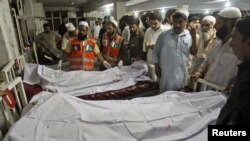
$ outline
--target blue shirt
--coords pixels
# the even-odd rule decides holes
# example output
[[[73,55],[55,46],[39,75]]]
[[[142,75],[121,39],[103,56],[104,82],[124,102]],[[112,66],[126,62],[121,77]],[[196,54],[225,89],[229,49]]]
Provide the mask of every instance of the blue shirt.
[[[187,68],[188,62],[188,58],[190,54],[190,48],[192,44],[192,41],[191,36],[188,30],[184,30],[182,33],[178,34],[175,33],[173,29],[171,29],[161,33],[159,37],[153,50],[153,59],[154,63],[158,63],[160,65],[161,69],[160,88],[160,92],[162,92],[170,90],[177,90],[179,89],[185,84],[186,80]]]

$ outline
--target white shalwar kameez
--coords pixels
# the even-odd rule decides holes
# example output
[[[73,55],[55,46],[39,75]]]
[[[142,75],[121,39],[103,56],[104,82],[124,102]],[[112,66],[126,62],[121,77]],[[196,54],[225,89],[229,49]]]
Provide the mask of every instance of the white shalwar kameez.
[[[204,79],[212,82],[218,85],[223,87],[227,87],[233,80],[235,77],[237,73],[237,66],[240,62],[234,54],[232,49],[230,46],[230,41],[228,41],[228,42],[221,46],[214,48],[210,55],[208,59],[208,63],[210,64],[208,71],[205,76]]]
[[[185,30],[181,33],[177,35],[172,28],[171,30],[165,31],[160,35],[156,43],[153,53],[154,62],[159,64],[161,68],[160,88],[160,92],[162,92],[172,90],[177,90],[181,88],[186,82],[188,59],[190,53],[190,49],[192,42],[191,36],[189,32],[190,31]]]

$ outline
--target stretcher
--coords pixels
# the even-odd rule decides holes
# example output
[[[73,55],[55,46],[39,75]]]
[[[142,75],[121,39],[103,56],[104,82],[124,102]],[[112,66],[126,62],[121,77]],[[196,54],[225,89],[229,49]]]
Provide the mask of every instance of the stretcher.
[[[0,126],[1,132],[4,136],[8,130],[19,118],[25,106],[28,104],[22,81],[21,77],[17,77],[7,83],[6,82],[1,84],[0,89],[0,110],[1,114],[0,121]]]
[[[192,88],[196,91],[201,91],[210,90],[208,89],[213,90],[223,92],[226,88],[222,86],[220,86],[216,84],[213,83],[201,78],[199,78],[194,84],[194,88]],[[200,85],[199,87],[198,89],[198,85]]]

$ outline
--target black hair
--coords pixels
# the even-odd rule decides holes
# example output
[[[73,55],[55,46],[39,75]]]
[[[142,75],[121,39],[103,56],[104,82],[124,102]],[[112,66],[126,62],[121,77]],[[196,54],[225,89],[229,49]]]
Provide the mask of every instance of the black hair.
[[[200,17],[196,15],[189,15],[188,20],[188,22],[190,22],[198,20],[200,21]]]
[[[146,22],[146,18],[148,17],[148,19],[150,14],[151,13],[147,12],[145,14],[141,16],[141,20],[143,24],[144,27],[147,27],[148,26]]]
[[[135,24],[139,26],[140,22],[139,18],[132,16],[130,18],[129,16],[128,23],[130,25],[131,25]]]
[[[129,16],[127,15],[125,15],[119,20],[128,22],[129,18]]]
[[[43,28],[50,26],[48,23],[44,23],[43,26]]]
[[[169,19],[168,18],[173,15],[176,11],[176,9],[170,9],[166,12],[165,17],[162,22],[164,24],[171,22],[167,20]]]
[[[176,11],[176,9],[170,9],[166,12],[165,17],[165,18],[169,17],[175,13]]]
[[[185,20],[186,22],[187,20],[187,18],[185,14],[179,12],[175,12],[174,16],[173,14],[173,19],[177,19],[181,18]]]
[[[149,15],[149,19],[152,20],[156,20],[161,21],[162,19],[161,13],[160,13],[157,11],[154,12]]]
[[[248,38],[250,38],[250,26],[249,28],[250,22],[250,15],[249,15],[244,18],[240,19],[237,21],[235,26],[238,31],[243,35],[243,41],[247,39]]]
[[[108,15],[107,14],[104,18],[104,21],[109,21],[110,20],[110,16]]]

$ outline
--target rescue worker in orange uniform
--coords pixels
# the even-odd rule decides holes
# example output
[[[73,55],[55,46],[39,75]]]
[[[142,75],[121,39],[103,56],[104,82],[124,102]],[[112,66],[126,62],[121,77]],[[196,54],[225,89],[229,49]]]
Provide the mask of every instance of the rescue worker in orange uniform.
[[[93,69],[94,71],[96,56],[106,69],[111,68],[111,65],[106,61],[105,61],[101,55],[99,48],[97,45],[96,40],[90,35],[88,35],[89,26],[87,22],[83,21],[79,22],[78,37],[75,39],[70,40],[69,43],[65,49],[64,47],[64,51],[68,54],[70,66],[70,70],[76,70],[93,71]],[[62,64],[58,64],[58,67],[62,66],[60,65]]]
[[[107,22],[107,30],[104,34],[102,38],[102,43],[103,47],[102,51],[102,55],[107,62],[113,67],[113,66],[117,66],[119,61],[119,64],[124,64],[122,63],[123,61],[121,60],[125,60],[126,52],[126,50],[124,46],[124,42],[123,37],[118,34],[117,29],[118,24],[115,20],[111,18],[110,21]]]

